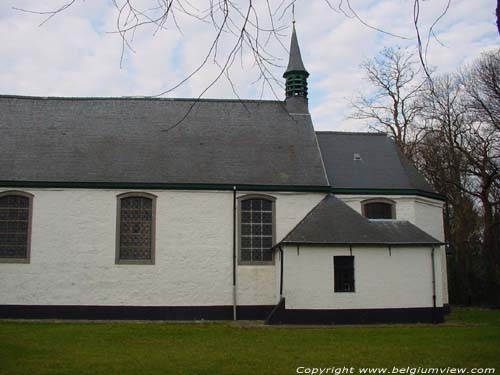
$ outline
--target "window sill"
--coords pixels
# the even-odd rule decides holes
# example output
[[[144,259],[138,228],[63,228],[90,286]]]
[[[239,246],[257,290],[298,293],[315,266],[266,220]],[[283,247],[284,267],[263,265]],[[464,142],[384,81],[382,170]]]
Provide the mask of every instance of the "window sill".
[[[114,263],[117,265],[155,265],[155,261],[153,260],[118,260]]]
[[[334,291],[334,293],[339,294],[354,294],[357,292],[353,291]]]
[[[9,264],[28,264],[30,263],[30,259],[26,258],[0,258],[0,263]]]
[[[243,262],[241,261],[237,263],[240,266],[274,266],[276,262],[272,261],[268,261],[264,262],[265,261],[259,262]]]

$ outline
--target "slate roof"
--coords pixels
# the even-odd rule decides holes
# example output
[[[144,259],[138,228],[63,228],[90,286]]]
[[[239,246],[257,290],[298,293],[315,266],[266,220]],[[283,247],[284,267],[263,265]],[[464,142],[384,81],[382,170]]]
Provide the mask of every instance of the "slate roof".
[[[0,181],[36,181],[148,183],[241,184],[301,186],[328,186],[315,134],[310,117],[289,115],[281,101],[196,100],[190,99],[113,98],[53,98],[0,96],[0,158],[9,162],[0,163]],[[187,118],[175,126],[187,114]]]
[[[288,73],[295,72],[305,72],[309,75],[303,63],[295,29],[295,25],[293,25],[293,28],[290,48],[289,55],[289,62],[286,70],[284,76]]]
[[[280,244],[297,244],[338,245],[342,244],[357,245],[405,245],[422,246],[441,245],[442,243],[407,221],[377,220],[371,220],[367,219],[351,208],[345,203],[330,193],[282,240]]]
[[[414,189],[434,193],[434,189],[398,149],[394,142],[384,133],[358,133],[336,132],[320,132],[316,132],[324,163],[330,184],[334,188],[379,189]],[[361,160],[354,160],[355,153],[360,155]]]

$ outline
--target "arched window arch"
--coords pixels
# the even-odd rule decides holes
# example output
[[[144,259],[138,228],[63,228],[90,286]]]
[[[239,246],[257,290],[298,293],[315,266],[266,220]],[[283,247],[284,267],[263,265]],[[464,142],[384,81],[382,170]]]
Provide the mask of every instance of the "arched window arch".
[[[362,206],[362,212],[365,217],[369,219],[396,219],[395,201],[385,198],[377,198],[373,199],[369,199],[361,202]]]
[[[33,195],[22,191],[5,191],[0,193],[0,262],[17,263],[29,263],[30,257],[31,233],[32,209]]]
[[[251,195],[246,195],[238,198],[239,202],[239,260],[240,264],[273,264],[273,252],[271,249],[275,242],[275,198],[271,196],[256,194]]]
[[[125,193],[118,196],[117,213],[116,263],[125,264],[154,264],[155,258],[155,227],[156,205],[156,196],[146,193],[132,192],[134,193]]]

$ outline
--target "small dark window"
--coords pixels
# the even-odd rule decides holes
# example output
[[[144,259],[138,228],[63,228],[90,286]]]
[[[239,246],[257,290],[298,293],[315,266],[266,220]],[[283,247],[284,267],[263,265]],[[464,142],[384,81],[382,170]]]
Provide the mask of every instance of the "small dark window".
[[[245,263],[273,263],[273,253],[271,249],[274,241],[274,221],[274,217],[273,213],[274,201],[263,198],[247,198],[240,201],[240,262]]]
[[[366,218],[373,219],[393,219],[393,204],[388,203],[384,202],[373,202],[369,203],[364,203],[364,214]]]
[[[119,197],[118,218],[118,236],[117,263],[154,263],[154,234],[155,204],[154,197],[150,197],[145,195],[130,195]]]
[[[334,256],[334,292],[355,292],[354,275],[354,256]]]
[[[7,192],[5,193],[0,193],[0,262],[21,262],[25,263],[29,261],[30,239],[31,215],[31,207],[32,195],[21,192]]]

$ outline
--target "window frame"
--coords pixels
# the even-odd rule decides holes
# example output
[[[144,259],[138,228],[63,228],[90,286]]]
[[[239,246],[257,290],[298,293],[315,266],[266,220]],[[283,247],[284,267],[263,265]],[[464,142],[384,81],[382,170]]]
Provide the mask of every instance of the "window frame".
[[[128,192],[117,195],[116,227],[115,250],[115,264],[120,265],[154,265],[156,258],[156,204],[157,196],[146,192]],[[133,197],[151,198],[152,204],[151,234],[151,259],[145,260],[120,259],[120,241],[121,207],[121,203],[124,198],[130,198]]]
[[[334,293],[355,293],[356,291],[356,280],[355,273],[356,275],[355,268],[356,270],[355,263],[355,256],[353,255],[337,255],[333,256],[333,270],[334,278],[333,276],[334,281],[333,285]],[[338,258],[336,257],[348,258],[352,258],[352,290],[337,290],[336,280],[337,276],[336,268],[335,263],[335,258]]]
[[[362,215],[366,218],[370,220],[396,220],[396,202],[393,200],[386,198],[372,198],[361,201],[362,213]],[[391,215],[392,217],[388,219],[378,218],[368,218],[367,215],[366,209],[366,205],[372,204],[373,203],[382,203],[387,204],[391,206]]]
[[[31,260],[31,247],[32,227],[33,209],[33,205],[34,195],[30,193],[22,191],[13,190],[9,190],[0,192],[0,198],[7,196],[19,196],[24,197],[28,199],[28,218],[27,239],[26,258],[6,258],[0,257],[0,263],[10,263],[25,264],[29,264]]]
[[[241,242],[242,241],[241,228],[242,223],[241,220],[242,212],[241,205],[243,201],[254,199],[262,199],[270,201],[272,205],[272,246],[274,246],[276,241],[276,197],[264,194],[248,194],[237,197],[238,206],[237,204],[237,216],[238,256],[238,265],[247,266],[266,266],[275,264],[275,251],[272,252],[272,261],[242,261],[241,253],[242,249]]]

